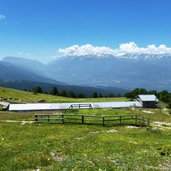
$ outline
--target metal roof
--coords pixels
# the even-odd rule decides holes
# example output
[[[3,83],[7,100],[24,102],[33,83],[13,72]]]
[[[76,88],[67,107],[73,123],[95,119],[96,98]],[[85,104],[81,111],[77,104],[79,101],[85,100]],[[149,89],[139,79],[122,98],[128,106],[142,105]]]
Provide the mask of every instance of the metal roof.
[[[154,95],[138,95],[138,96],[141,101],[153,101],[158,102],[158,100],[156,96]]]
[[[6,102],[0,101],[0,105],[2,105],[5,110],[6,107],[7,109],[10,103]]]
[[[45,110],[54,110],[65,109],[69,109],[71,105],[76,104],[91,104],[91,107],[94,108],[116,108],[133,107],[141,107],[141,106],[140,102],[136,101],[127,101],[125,102],[95,102],[77,103],[36,103],[18,104],[10,104],[9,106],[9,110],[14,111],[28,111]]]

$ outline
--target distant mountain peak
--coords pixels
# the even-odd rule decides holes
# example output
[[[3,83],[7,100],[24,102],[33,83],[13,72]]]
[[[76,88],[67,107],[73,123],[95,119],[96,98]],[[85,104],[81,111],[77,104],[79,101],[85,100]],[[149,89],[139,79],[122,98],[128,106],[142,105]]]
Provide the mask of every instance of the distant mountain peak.
[[[21,57],[11,56],[7,56],[3,58],[2,61],[11,62],[15,62],[15,60],[18,64],[19,62],[22,63],[20,62],[33,63],[41,63],[42,65],[42,63],[36,60],[27,58],[25,57]]]
[[[77,56],[67,56],[59,58],[45,65],[40,63],[33,60],[22,59],[20,58],[8,57],[3,60],[5,62],[0,61],[1,65],[1,73],[0,75],[4,80],[7,76],[5,75],[12,75],[8,78],[13,78],[17,79],[19,78],[26,79],[30,81],[37,81],[41,82],[46,80],[46,82],[55,83],[54,79],[55,80],[66,83],[74,85],[86,85],[95,86],[100,85],[119,87],[123,88],[130,89],[141,87],[149,89],[155,89],[159,90],[164,89],[171,90],[171,55],[167,54],[154,54],[131,53],[120,56],[108,55],[98,57],[93,55]]]

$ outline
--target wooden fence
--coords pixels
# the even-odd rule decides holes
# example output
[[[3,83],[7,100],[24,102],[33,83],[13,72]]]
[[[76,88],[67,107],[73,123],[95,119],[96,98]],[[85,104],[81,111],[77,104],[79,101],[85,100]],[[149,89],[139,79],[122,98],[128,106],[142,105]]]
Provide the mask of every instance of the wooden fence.
[[[75,124],[87,124],[96,125],[109,126],[126,125],[145,126],[150,126],[150,120],[149,118],[145,118],[142,116],[137,115],[133,114],[129,115],[109,115],[105,116],[91,115],[65,114],[46,114],[48,115],[41,114],[37,114],[39,115],[35,115],[35,122],[38,123],[47,123],[62,124],[66,123]]]
[[[92,108],[92,105],[90,104],[73,104],[68,108],[71,109],[81,109],[88,108]]]

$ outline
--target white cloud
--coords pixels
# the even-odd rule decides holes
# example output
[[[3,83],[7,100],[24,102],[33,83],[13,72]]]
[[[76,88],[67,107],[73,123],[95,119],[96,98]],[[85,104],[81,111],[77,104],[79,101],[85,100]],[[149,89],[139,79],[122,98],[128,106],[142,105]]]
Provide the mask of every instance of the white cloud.
[[[90,45],[92,44],[87,44],[79,46],[80,45],[75,45],[65,48],[60,48],[57,52],[61,54],[62,54],[62,56],[84,56],[95,56],[99,57],[108,56],[110,55],[118,57],[118,56],[122,56],[128,54],[147,54],[156,55],[167,54],[171,55],[171,48],[167,47],[164,45],[163,44],[158,46],[154,45],[149,45],[146,47],[140,47],[134,42],[130,42],[128,43],[124,43],[120,44],[119,48],[115,49],[109,48],[111,47],[101,46],[101,47]]]
[[[74,45],[70,47],[62,49],[59,49],[58,52],[63,54],[65,56],[85,56],[90,55],[97,56],[112,55],[113,53],[113,49],[112,49],[108,47],[103,46],[101,47],[97,47],[93,46],[90,44],[86,44],[81,46],[77,45]]]
[[[0,21],[5,20],[6,20],[6,16],[5,15],[1,15],[0,13]]]
[[[120,49],[118,49],[115,51],[126,53],[137,53],[144,50],[142,49],[144,48],[139,48],[135,42],[130,42],[128,43],[122,43],[119,48]]]
[[[117,49],[118,53],[119,53],[119,52],[127,54],[131,53],[136,54],[153,54],[157,55],[164,54],[171,54],[171,48],[167,47],[165,46],[167,45],[161,45],[157,46],[153,44],[152,45],[148,45],[146,48],[140,47],[139,48],[137,44],[133,42],[128,42],[130,43],[121,44],[118,50]]]

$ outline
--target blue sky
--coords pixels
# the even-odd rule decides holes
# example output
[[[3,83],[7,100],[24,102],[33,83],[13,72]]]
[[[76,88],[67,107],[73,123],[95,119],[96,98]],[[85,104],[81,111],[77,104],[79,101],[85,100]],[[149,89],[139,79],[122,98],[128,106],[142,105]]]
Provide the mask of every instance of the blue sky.
[[[45,60],[49,59],[51,56],[55,56],[59,48],[69,47],[73,45],[78,45],[91,44],[94,46],[106,46],[112,48],[118,48],[121,43],[136,42],[139,47],[145,47],[151,44],[154,44],[158,46],[161,44],[171,47],[171,0],[0,0],[0,58],[7,56],[23,56]]]

